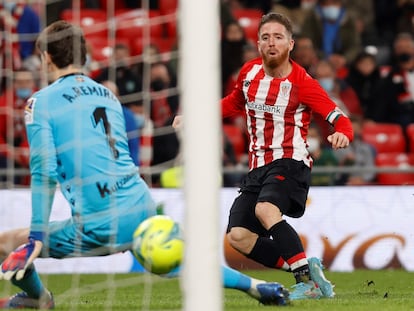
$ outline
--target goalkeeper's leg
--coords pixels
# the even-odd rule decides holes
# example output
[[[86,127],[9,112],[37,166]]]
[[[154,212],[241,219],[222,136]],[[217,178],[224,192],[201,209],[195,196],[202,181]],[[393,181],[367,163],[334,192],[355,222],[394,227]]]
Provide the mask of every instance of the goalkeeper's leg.
[[[21,228],[19,229],[15,229],[7,231],[0,233],[0,263],[2,263],[5,258],[13,251],[19,246],[28,242],[29,230],[30,229],[25,228]]]
[[[289,292],[280,284],[276,282],[268,282],[261,280],[256,279],[242,273],[226,266],[222,266],[222,270],[223,286],[226,288],[241,290],[265,305],[285,305],[289,303]]]

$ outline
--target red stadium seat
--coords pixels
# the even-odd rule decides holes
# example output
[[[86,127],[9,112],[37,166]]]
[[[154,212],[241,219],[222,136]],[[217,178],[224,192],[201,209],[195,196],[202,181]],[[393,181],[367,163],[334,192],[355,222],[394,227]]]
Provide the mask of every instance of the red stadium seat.
[[[99,37],[87,37],[86,40],[87,45],[89,46],[90,52],[94,61],[98,61],[100,62],[108,60],[111,56],[113,51],[114,46],[118,43],[122,43],[128,46],[129,45],[129,41],[128,39],[118,38],[113,42],[112,43],[107,40],[107,38]]]
[[[70,22],[79,26],[84,30],[85,36],[107,36],[108,32],[107,17],[105,10],[95,9],[83,9],[76,12],[71,9],[66,9],[62,11],[60,17],[64,20]]]
[[[246,143],[242,130],[238,126],[230,124],[224,124],[223,127],[223,134],[226,135],[229,140],[233,146],[237,159],[240,160],[241,156],[247,153],[247,148]]]
[[[162,15],[166,15],[177,10],[178,6],[178,0],[158,0],[158,9],[160,10],[161,14]]]
[[[388,153],[379,153],[376,158],[376,164],[378,168],[385,167],[397,167],[401,169],[406,168],[414,168],[414,154],[410,153],[402,153],[394,152]],[[377,180],[380,185],[414,185],[414,173],[407,173],[401,172],[391,173],[379,172],[377,175]]]
[[[410,124],[409,124],[406,129],[406,132],[409,144],[409,149],[411,153],[414,153],[414,123]]]
[[[363,140],[371,144],[375,148],[378,153],[391,152],[406,152],[406,142],[403,131],[401,126],[396,124],[382,123],[376,123],[374,124],[368,124],[363,127],[362,132],[362,136]]]
[[[164,36],[164,24],[160,20],[152,19],[154,17],[160,16],[158,11],[151,11],[147,13],[143,10],[134,10],[124,14],[118,15],[116,19],[116,37],[130,38],[131,42],[137,38],[143,37],[149,26],[149,35],[152,37],[160,37]]]
[[[232,11],[232,15],[237,19],[244,17],[251,18],[255,18],[255,19],[259,18],[260,19],[263,15],[261,11],[257,9],[241,8],[239,9],[233,9]]]
[[[261,18],[253,17],[240,17],[239,19],[238,17],[238,22],[242,27],[245,33],[245,35],[247,39],[252,41],[253,42],[257,42],[258,38],[258,28]]]

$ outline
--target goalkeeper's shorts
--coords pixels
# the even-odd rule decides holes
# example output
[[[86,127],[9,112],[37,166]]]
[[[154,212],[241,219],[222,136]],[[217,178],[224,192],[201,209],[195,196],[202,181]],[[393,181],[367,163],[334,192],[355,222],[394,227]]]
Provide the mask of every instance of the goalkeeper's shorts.
[[[75,217],[61,221],[53,221],[49,223],[49,236],[44,241],[44,246],[43,251],[40,257],[46,258],[49,257],[56,258],[79,257],[107,255],[131,249],[132,243],[132,239],[134,231],[141,222],[150,217],[156,214],[156,206],[148,190],[143,192],[142,196],[133,202],[126,195],[126,200],[129,200],[129,204],[120,204],[120,207],[110,209],[103,213],[91,214],[83,218]]]

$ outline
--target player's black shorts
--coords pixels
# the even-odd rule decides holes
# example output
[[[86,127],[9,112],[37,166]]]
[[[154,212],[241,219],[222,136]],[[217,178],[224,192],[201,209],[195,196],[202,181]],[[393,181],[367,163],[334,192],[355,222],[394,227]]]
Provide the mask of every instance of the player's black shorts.
[[[227,231],[234,227],[244,227],[261,235],[267,233],[255,215],[255,207],[257,202],[270,202],[277,206],[284,215],[296,218],[300,217],[304,214],[310,181],[310,168],[305,165],[303,161],[298,161],[291,159],[278,159],[269,164],[250,171],[242,183],[240,190],[240,194],[234,201],[230,211],[229,220]]]

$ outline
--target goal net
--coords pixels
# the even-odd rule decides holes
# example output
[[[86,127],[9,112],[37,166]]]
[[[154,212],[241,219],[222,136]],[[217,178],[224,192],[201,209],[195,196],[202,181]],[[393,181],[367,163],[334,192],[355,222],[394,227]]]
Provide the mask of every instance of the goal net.
[[[160,200],[159,212],[169,213],[186,228],[186,264],[179,285],[175,282],[175,290],[185,292],[183,300],[172,302],[173,308],[191,310],[219,310],[221,303],[221,280],[219,272],[220,250],[218,216],[218,197],[220,166],[220,132],[217,102],[219,94],[219,46],[218,1],[165,0],[122,1],[102,0],[44,1],[13,1],[23,8],[27,6],[38,16],[39,31],[55,20],[62,19],[82,27],[86,39],[88,51],[85,73],[115,91],[122,104],[129,109],[137,127],[128,131],[128,139],[138,141],[138,149],[133,157],[140,169],[141,175],[155,193],[160,186],[182,186],[183,191],[174,194],[183,197],[184,208],[164,210]],[[35,264],[46,285],[55,286],[60,283],[55,296],[56,302],[71,310],[81,310],[88,304],[102,310],[114,310],[119,308],[121,299],[129,300],[122,309],[153,310],[154,284],[165,283],[168,288],[169,279],[155,278],[144,271],[130,252],[95,258],[76,258],[60,260],[38,259]],[[11,153],[13,157],[7,157],[0,169],[1,194],[5,201],[0,204],[0,231],[30,226],[30,173],[28,163],[28,146],[17,142],[23,124],[22,107],[16,107],[15,95],[9,95],[0,110],[0,115],[5,115],[7,136],[0,153]],[[30,87],[33,92],[47,85],[46,77],[41,67],[40,57],[35,50],[25,57],[20,52],[21,40],[34,41],[37,37],[37,32],[18,35],[16,27],[3,23],[1,31],[2,48],[1,69],[3,79],[2,86],[4,93],[16,89],[16,82],[33,83]],[[56,220],[70,217],[70,209],[58,190],[55,199],[51,219]],[[181,112],[187,121],[179,137],[171,125],[174,116]],[[165,171],[183,166],[185,183],[180,183],[178,174],[164,180],[162,175]],[[15,291],[6,281],[0,285],[0,294],[7,295]],[[21,77],[21,71],[29,71],[32,75]],[[26,162],[12,159],[26,156]],[[205,302],[205,292],[209,292],[209,303]],[[96,301],[88,301],[86,297],[95,297]],[[16,21],[21,16],[9,16]],[[63,282],[56,281],[56,275]]]

